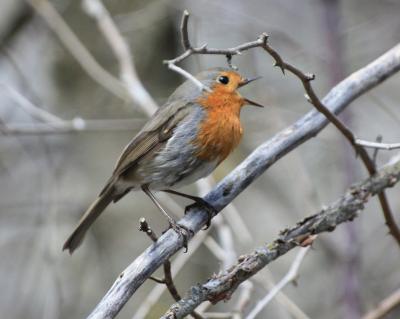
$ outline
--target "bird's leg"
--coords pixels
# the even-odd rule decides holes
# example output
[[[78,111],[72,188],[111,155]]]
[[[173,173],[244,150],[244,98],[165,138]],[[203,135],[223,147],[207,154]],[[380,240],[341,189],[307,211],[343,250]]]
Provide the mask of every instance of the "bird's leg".
[[[144,192],[152,201],[163,214],[167,217],[170,227],[181,236],[182,236],[183,240],[183,247],[185,248],[185,252],[187,251],[188,247],[188,237],[190,230],[188,229],[184,226],[177,224],[177,222],[171,217],[169,215],[161,205],[158,201],[154,195],[150,190],[147,185],[144,185],[141,187]]]
[[[195,203],[186,207],[185,210],[185,215],[191,208],[196,207],[201,207],[206,209],[207,215],[207,221],[206,226],[204,230],[208,229],[211,223],[211,220],[213,216],[217,213],[217,210],[210,204],[202,198],[197,196],[190,195],[176,191],[168,189],[166,189],[161,191],[169,193],[179,196],[193,200]]]

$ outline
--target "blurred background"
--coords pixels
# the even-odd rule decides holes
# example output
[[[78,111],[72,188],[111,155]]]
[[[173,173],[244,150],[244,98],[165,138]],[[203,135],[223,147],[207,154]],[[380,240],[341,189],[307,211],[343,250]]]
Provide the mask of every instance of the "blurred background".
[[[138,221],[143,215],[158,235],[167,227],[166,221],[143,193],[132,193],[116,204],[110,206],[92,228],[81,247],[71,256],[60,249],[82,214],[106,182],[121,151],[146,121],[147,115],[135,102],[112,88],[112,82],[119,77],[118,61],[95,20],[89,16],[81,1],[1,0],[0,9],[0,182],[0,312],[8,318],[83,318],[88,315],[124,268],[150,244],[149,238],[138,231]],[[210,47],[230,47],[256,39],[263,32],[270,34],[270,43],[287,60],[306,72],[316,73],[315,89],[322,98],[333,85],[396,45],[400,39],[400,2],[396,0],[367,1],[363,0],[272,0],[238,1],[106,0],[104,4],[130,48],[139,78],[159,106],[184,79],[161,63],[182,53],[179,35],[180,19],[185,8],[190,11],[189,33],[193,46],[208,43]],[[330,126],[320,134],[280,160],[235,200],[232,206],[225,210],[208,233],[201,233],[189,245],[189,254],[178,253],[176,258],[182,264],[175,281],[179,290],[183,295],[191,285],[205,280],[214,273],[234,262],[236,257],[274,239],[279,231],[335,200],[349,185],[366,177],[366,172],[351,149],[336,130]],[[329,234],[322,234],[302,262],[297,286],[289,285],[283,290],[284,294],[267,305],[258,318],[360,318],[400,286],[400,250],[386,228],[377,200],[373,198],[359,218]],[[242,117],[245,134],[240,146],[211,176],[217,182],[236,166],[261,143],[305,114],[311,107],[304,98],[301,83],[291,75],[283,76],[270,57],[256,48],[232,60],[241,72],[249,77],[260,75],[262,79],[243,89],[243,94],[267,106],[263,109],[243,108]],[[395,75],[377,88],[357,99],[341,116],[360,139],[375,140],[380,133],[386,142],[400,142],[400,75]],[[286,273],[296,254],[295,250],[276,261],[245,285],[227,302],[213,306],[206,311],[227,312],[234,310],[245,289],[251,296],[239,311],[244,317],[267,292],[269,287]],[[147,280],[124,308],[117,318],[158,318],[174,301],[158,284]],[[193,56],[180,65],[193,73],[214,66],[226,66],[224,56]],[[160,200],[179,217],[187,201],[160,195]],[[387,192],[396,219],[400,223],[400,193],[398,187]],[[204,195],[207,185],[182,188],[188,193]],[[378,156],[378,165],[385,163],[394,153],[381,151]],[[392,312],[387,318],[400,318],[399,309]],[[104,73],[113,75],[111,81]]]

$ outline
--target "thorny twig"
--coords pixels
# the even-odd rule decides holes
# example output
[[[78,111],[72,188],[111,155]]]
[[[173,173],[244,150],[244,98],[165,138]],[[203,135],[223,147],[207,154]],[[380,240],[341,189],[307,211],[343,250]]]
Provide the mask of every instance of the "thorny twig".
[[[310,82],[315,79],[315,74],[306,74],[296,67],[284,61],[280,55],[268,44],[268,34],[262,33],[257,40],[245,43],[235,47],[226,49],[220,49],[208,48],[206,44],[196,48],[190,44],[188,32],[188,24],[189,14],[186,9],[183,14],[181,26],[181,31],[182,45],[186,51],[176,58],[171,60],[164,61],[170,68],[184,75],[189,79],[193,80],[201,89],[208,89],[195,78],[191,75],[186,75],[188,72],[175,65],[192,55],[197,54],[209,54],[224,55],[228,57],[228,62],[231,57],[249,49],[259,47],[263,49],[270,54],[275,61],[274,66],[279,67],[284,74],[286,70],[293,74],[302,82],[306,95],[306,99],[334,125],[344,136],[349,142],[354,149],[357,155],[359,155],[369,174],[371,177],[376,171],[375,164],[363,146],[356,143],[356,138],[350,129],[333,113],[323,104],[316,94]],[[400,246],[400,230],[396,223],[384,192],[378,195],[385,220],[391,234]]]
[[[172,297],[177,302],[182,299],[178,292],[172,277],[171,268],[171,264],[169,260],[166,260],[163,265],[164,279],[161,279],[153,277],[148,277],[156,282],[161,284],[165,284]],[[157,236],[151,228],[145,218],[141,217],[139,221],[139,230],[146,233],[149,238],[154,242],[156,242],[158,238]],[[202,319],[203,317],[194,311],[191,315],[197,319]]]
[[[214,276],[203,284],[198,284],[190,288],[187,294],[182,300],[171,306],[161,319],[178,319],[183,318],[203,302],[207,300],[216,303],[223,300],[229,299],[230,297],[240,284],[255,274],[269,263],[296,247],[314,235],[324,232],[334,231],[335,227],[345,222],[352,221],[363,209],[365,204],[372,196],[377,195],[385,188],[392,187],[400,181],[400,156],[395,162],[387,165],[373,176],[358,184],[354,185],[348,189],[346,193],[331,205],[323,209],[318,213],[305,218],[294,226],[281,232],[279,238],[273,242],[262,247],[258,248],[249,254],[241,256],[235,265]]]

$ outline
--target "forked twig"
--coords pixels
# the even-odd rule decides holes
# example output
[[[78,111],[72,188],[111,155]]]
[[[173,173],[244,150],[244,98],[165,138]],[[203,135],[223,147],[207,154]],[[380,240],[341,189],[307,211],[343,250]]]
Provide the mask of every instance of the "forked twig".
[[[182,299],[178,292],[173,279],[171,269],[171,264],[169,260],[166,260],[163,265],[164,279],[154,278],[156,277],[148,277],[152,280],[156,282],[161,284],[165,284],[173,299],[177,302]],[[151,228],[145,218],[141,217],[139,221],[139,230],[143,232],[154,242],[158,240],[157,236]],[[194,311],[190,314],[196,319],[202,319],[203,317]]]

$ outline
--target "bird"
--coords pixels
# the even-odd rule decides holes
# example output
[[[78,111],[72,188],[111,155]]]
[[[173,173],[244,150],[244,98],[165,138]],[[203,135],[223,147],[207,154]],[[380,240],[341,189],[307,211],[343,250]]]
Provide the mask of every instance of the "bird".
[[[185,234],[182,228],[166,211],[154,196],[153,191],[162,191],[185,197],[212,211],[213,207],[201,198],[178,192],[174,189],[184,185],[192,183],[211,174],[214,170],[236,147],[240,142],[243,132],[240,117],[241,110],[244,105],[263,106],[242,96],[237,90],[259,78],[259,77],[249,79],[241,75],[238,71],[231,68],[218,67],[205,70],[199,73],[194,77],[203,84],[203,89],[192,79],[188,79],[178,87],[123,150],[108,181],[96,199],[84,213],[75,229],[63,245],[63,250],[68,250],[70,254],[79,247],[87,231],[93,223],[111,202],[116,202],[131,191],[142,190],[168,219],[170,226],[180,234]],[[187,250],[187,241],[183,242]],[[207,223],[209,227],[211,216]]]

